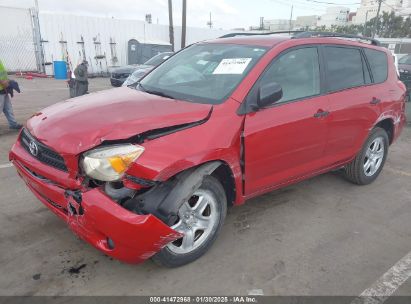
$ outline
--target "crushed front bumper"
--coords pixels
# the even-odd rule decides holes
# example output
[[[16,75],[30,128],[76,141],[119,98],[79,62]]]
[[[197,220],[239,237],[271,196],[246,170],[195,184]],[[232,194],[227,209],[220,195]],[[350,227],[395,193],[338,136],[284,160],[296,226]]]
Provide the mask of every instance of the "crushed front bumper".
[[[81,201],[70,194],[73,190],[65,189],[52,181],[51,175],[63,173],[55,169],[43,164],[30,156],[18,141],[11,149],[10,158],[18,172],[29,188],[40,201],[58,216],[65,221],[68,225],[78,236],[109,256],[128,263],[139,263],[152,256],[171,241],[178,239],[182,235],[169,227],[153,215],[140,215],[130,212],[119,205],[98,188],[89,190],[83,189],[74,190],[81,195]]]

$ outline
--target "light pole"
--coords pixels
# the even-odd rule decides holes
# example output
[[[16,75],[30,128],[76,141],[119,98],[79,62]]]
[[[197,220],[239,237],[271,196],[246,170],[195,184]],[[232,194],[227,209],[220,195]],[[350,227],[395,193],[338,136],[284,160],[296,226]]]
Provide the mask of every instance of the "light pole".
[[[169,18],[169,37],[170,43],[172,46],[172,50],[174,53],[174,36],[173,21],[172,4],[172,0],[168,0],[168,4]]]
[[[382,1],[384,0],[378,0],[378,5],[377,14],[374,21],[373,30],[372,38],[376,37],[375,36],[378,32],[378,26],[379,22],[378,24],[379,15],[381,7]]]
[[[186,42],[186,19],[187,1],[185,0],[183,0],[182,11],[182,26],[181,43],[181,48],[182,50],[185,46]]]

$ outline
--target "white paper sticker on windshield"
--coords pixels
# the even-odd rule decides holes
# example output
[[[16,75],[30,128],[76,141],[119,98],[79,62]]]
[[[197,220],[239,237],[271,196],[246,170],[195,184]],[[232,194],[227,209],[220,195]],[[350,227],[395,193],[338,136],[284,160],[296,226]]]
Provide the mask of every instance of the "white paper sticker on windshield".
[[[213,74],[242,74],[247,67],[250,62],[251,62],[252,58],[227,58],[229,59],[224,59],[222,60],[214,71]]]

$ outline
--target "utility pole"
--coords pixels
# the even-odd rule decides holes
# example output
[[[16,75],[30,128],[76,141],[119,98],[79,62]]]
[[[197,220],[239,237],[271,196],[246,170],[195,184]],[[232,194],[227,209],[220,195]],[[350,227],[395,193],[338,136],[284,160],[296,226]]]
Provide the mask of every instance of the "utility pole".
[[[168,4],[169,18],[169,37],[170,43],[172,46],[172,50],[174,53],[174,37],[173,20],[172,4],[172,0],[168,0]]]
[[[373,30],[372,38],[376,37],[375,36],[378,32],[379,19],[379,15],[381,7],[382,1],[384,0],[378,0],[378,5],[377,14],[374,21]]]
[[[210,18],[208,22],[207,23],[207,24],[211,30],[213,23],[212,22],[211,11],[209,15],[210,17]]]
[[[182,26],[181,43],[181,48],[182,50],[185,46],[186,42],[186,17],[187,1],[185,0],[183,0],[182,7]]]
[[[364,25],[363,36],[366,36],[367,30],[366,32],[367,28],[368,16],[369,11],[367,9],[366,14],[365,21]]]
[[[293,30],[292,29],[292,24],[293,10],[293,4],[291,7],[291,12],[289,22],[289,31]]]

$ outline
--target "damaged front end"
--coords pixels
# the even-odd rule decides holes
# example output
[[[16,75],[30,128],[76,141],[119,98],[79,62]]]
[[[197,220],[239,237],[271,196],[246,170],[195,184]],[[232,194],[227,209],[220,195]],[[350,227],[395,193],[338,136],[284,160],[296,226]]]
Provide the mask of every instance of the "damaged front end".
[[[66,222],[71,229],[81,238],[109,256],[128,263],[139,263],[152,256],[169,243],[181,238],[182,234],[169,227],[177,221],[179,208],[201,184],[203,177],[212,173],[222,163],[218,162],[212,162],[186,170],[164,181],[155,181],[141,178],[128,174],[127,170],[120,172],[121,178],[109,178],[105,180],[91,177],[90,171],[86,174],[82,162],[87,152],[81,157],[75,178],[70,170],[62,171],[45,163],[39,158],[33,157],[28,150],[23,147],[24,143],[19,139],[11,149],[10,158],[18,172],[29,188],[40,201]],[[141,135],[137,138],[139,143],[187,128],[205,122],[201,121],[191,124],[186,124],[171,128],[145,133],[143,141]],[[105,143],[93,150],[112,146]],[[116,145],[126,144],[119,142],[109,143]],[[65,184],[58,182],[64,180]]]
[[[12,149],[10,157],[18,173],[37,198],[54,213],[66,222],[69,226],[78,236],[109,256],[128,263],[139,263],[152,256],[170,242],[180,238],[181,234],[173,230],[155,216],[150,214],[143,215],[134,213],[124,208],[106,193],[102,187],[86,188],[82,187],[75,190],[65,189],[52,181],[52,175],[63,175],[58,170],[49,168],[40,162],[32,159],[17,142]]]

